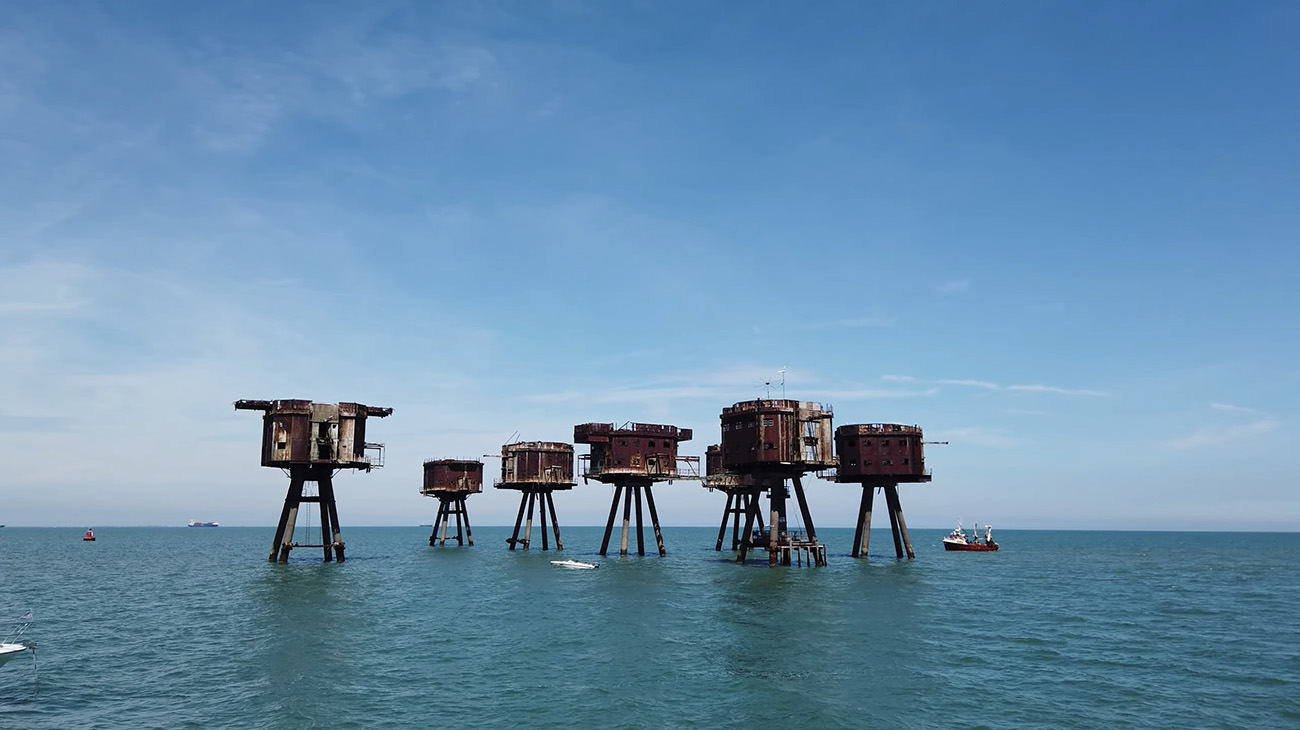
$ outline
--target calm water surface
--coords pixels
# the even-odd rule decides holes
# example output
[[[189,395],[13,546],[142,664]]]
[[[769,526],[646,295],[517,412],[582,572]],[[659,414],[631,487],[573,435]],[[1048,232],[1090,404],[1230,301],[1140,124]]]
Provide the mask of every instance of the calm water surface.
[[[82,543],[80,529],[6,527],[0,531],[0,613],[36,612],[37,659],[0,666],[0,728],[252,728],[577,727],[648,728],[696,727],[931,728],[1300,727],[1300,534],[999,531],[997,554],[946,554],[939,544],[944,531],[912,530],[917,560],[895,561],[886,529],[873,531],[878,554],[863,562],[846,556],[852,530],[821,530],[831,550],[829,568],[767,568],[764,555],[746,567],[713,550],[716,528],[667,528],[668,557],[598,558],[599,528],[567,528],[564,552],[508,552],[505,528],[475,528],[475,548],[429,548],[427,528],[347,528],[348,562],[323,565],[317,552],[301,548],[288,566],[265,563],[273,528],[99,528],[95,543]],[[597,571],[563,571],[548,565],[556,557],[598,560]]]

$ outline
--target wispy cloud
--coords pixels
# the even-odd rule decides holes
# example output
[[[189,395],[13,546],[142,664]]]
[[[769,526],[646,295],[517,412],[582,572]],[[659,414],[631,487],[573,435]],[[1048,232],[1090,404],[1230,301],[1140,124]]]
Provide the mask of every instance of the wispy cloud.
[[[1022,445],[1022,441],[1004,430],[973,427],[937,429],[927,435],[943,440],[955,445],[968,445],[988,448],[1003,449],[1009,449],[1016,448]]]
[[[225,50],[198,56],[196,61],[186,60],[179,73],[183,89],[198,111],[193,128],[198,143],[213,151],[246,151],[260,146],[286,120],[300,115],[357,120],[358,110],[378,101],[392,100],[431,90],[460,96],[481,88],[498,88],[502,74],[496,55],[487,48],[432,40],[405,33],[380,30],[385,24],[373,19],[323,29],[278,54],[248,57]]]
[[[954,294],[966,291],[970,288],[972,283],[970,279],[960,279],[947,282],[938,287],[938,292],[944,294]]]
[[[91,269],[80,264],[47,260],[29,263],[9,268],[0,268],[0,291],[5,292],[5,298],[0,299],[0,315],[16,316],[66,312],[80,309],[84,305],[82,292],[94,275]]]
[[[887,374],[880,377],[881,379],[886,381],[901,382],[916,382],[918,379],[912,376]]]
[[[668,401],[682,400],[723,402],[763,397],[783,397],[780,392],[781,376],[777,370],[760,366],[743,365],[696,373],[683,373],[634,384],[616,384],[590,390],[569,389],[525,395],[522,399],[529,402],[547,404],[572,403],[639,403],[647,405],[660,405]],[[787,392],[785,398],[820,401],[839,401],[933,397],[939,393],[939,387],[923,389],[909,388],[819,387],[816,376],[806,372],[791,370],[786,373]]]
[[[1038,384],[1011,385],[1005,386],[992,382],[972,379],[941,379],[934,382],[944,385],[949,385],[978,388],[987,390],[1013,392],[1044,393],[1072,396],[1086,396],[1099,397],[1110,396],[1107,392],[1090,389],[1067,388]]]
[[[1273,420],[1263,420],[1252,423],[1225,428],[1208,428],[1202,429],[1186,437],[1166,442],[1166,446],[1175,449],[1183,450],[1240,441],[1272,431],[1279,426],[1280,422]]]
[[[1015,385],[1007,386],[1005,389],[1009,391],[1047,393],[1075,396],[1110,396],[1107,392],[1088,389],[1075,389],[1037,384],[1031,385]]]
[[[815,399],[836,401],[903,398],[926,397],[935,396],[940,392],[938,388],[932,388],[921,390],[912,389],[898,390],[862,388],[863,389],[834,389],[809,391],[808,396]]]
[[[20,301],[0,301],[0,314],[55,312],[75,309],[79,305],[68,301],[44,302]]]
[[[1210,403],[1210,408],[1224,411],[1244,413],[1260,413],[1257,409],[1234,405],[1221,403]]]
[[[1000,390],[1001,386],[991,382],[969,379],[941,379],[936,382],[942,385],[953,385],[975,387],[993,390]]]
[[[862,316],[812,324],[807,327],[814,330],[851,329],[858,328],[889,327],[894,324],[894,319],[886,315],[878,314],[870,314]]]
[[[550,99],[541,105],[529,112],[528,116],[535,119],[545,119],[553,116],[560,112],[563,106],[561,99],[557,97]]]

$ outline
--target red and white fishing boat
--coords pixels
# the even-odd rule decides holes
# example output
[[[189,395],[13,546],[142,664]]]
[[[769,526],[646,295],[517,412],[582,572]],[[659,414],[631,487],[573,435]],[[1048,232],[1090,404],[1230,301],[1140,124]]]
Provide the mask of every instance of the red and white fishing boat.
[[[992,541],[991,536],[992,525],[986,525],[983,538],[978,537],[978,524],[969,535],[965,533],[959,520],[956,528],[942,540],[946,551],[971,551],[984,552],[997,551],[999,547],[998,543]]]

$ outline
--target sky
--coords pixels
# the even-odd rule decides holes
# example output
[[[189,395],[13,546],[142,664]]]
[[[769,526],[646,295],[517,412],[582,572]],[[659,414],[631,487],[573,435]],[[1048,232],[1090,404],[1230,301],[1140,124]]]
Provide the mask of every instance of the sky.
[[[385,468],[335,478],[341,526],[432,524],[438,503],[419,494],[424,459],[481,457],[516,439],[571,442],[575,423],[643,421],[694,429],[681,453],[700,456],[719,439],[721,409],[767,395],[829,404],[836,425],[884,422],[922,426],[933,482],[899,488],[909,527],[948,528],[958,519],[1018,529],[1300,530],[1300,345],[1300,94],[1300,5],[1289,2],[488,2],[16,2],[0,16],[0,523],[11,525],[180,525],[193,518],[231,525],[274,525],[289,480],[259,464],[260,414],[233,410],[233,400],[294,398],[393,407],[393,416],[370,421],[368,439],[386,443]],[[718,525],[726,496],[683,480],[655,489],[664,525]],[[816,526],[851,526],[861,490],[809,477],[805,485]],[[592,482],[555,495],[561,526],[603,524],[613,488]],[[512,524],[519,493],[488,488],[468,501],[474,525]]]

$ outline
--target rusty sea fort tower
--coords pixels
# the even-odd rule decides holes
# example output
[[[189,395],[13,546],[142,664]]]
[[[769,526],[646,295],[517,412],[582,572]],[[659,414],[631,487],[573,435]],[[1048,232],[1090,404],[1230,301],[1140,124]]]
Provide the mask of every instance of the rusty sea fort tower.
[[[801,480],[802,474],[827,470],[835,465],[831,435],[832,409],[819,403],[780,399],[742,401],[722,410],[720,418],[722,427],[718,477],[727,474],[736,475],[735,479],[727,478],[728,507],[723,516],[723,533],[729,513],[734,515],[743,505],[745,524],[736,545],[738,563],[744,563],[750,549],[766,548],[769,565],[791,565],[794,554],[817,566],[826,565],[825,546],[818,541]],[[805,530],[789,529],[787,522],[787,500],[790,494],[786,481],[791,483]],[[762,536],[754,529],[756,523],[761,526],[760,499],[765,492],[770,504],[767,534]],[[733,498],[740,500],[733,509]]]
[[[233,403],[236,410],[256,410],[264,412],[261,465],[287,470],[290,482],[268,560],[285,563],[294,547],[323,548],[323,560],[344,562],[345,556],[332,479],[335,472],[347,469],[361,469],[367,471],[383,465],[383,444],[366,442],[366,421],[368,417],[387,417],[394,409],[351,403],[323,404],[305,400],[240,400]],[[294,528],[300,508],[303,503],[318,503],[320,516],[320,543],[299,543],[294,541]],[[316,495],[308,494],[304,488],[310,482],[317,486]]]
[[[574,486],[574,450],[572,445],[566,443],[533,441],[507,444],[502,447],[501,478],[494,483],[495,488],[516,490],[521,493],[521,501],[512,536],[507,541],[510,551],[521,545],[527,551],[531,545],[531,534],[534,506],[540,521],[543,551],[549,549],[546,527],[546,517],[549,510],[557,551],[562,549],[561,537],[553,499],[553,491],[568,490]],[[519,537],[522,524],[524,537]],[[528,520],[524,524],[525,513]]]
[[[441,459],[424,462],[424,477],[421,493],[426,496],[436,497],[439,501],[439,509],[429,540],[430,546],[442,546],[446,545],[448,524],[453,516],[456,521],[455,541],[461,546],[467,538],[469,546],[474,545],[465,501],[468,495],[482,492],[483,462],[475,460]]]
[[[666,552],[651,486],[657,482],[699,478],[699,457],[678,456],[678,443],[692,439],[692,430],[669,425],[629,423],[617,428],[613,423],[589,423],[574,426],[574,441],[590,445],[590,453],[581,457],[584,483],[590,479],[613,485],[615,489],[599,553],[606,555],[621,498],[623,502],[623,510],[620,557],[628,554],[630,520],[634,502],[637,546],[638,555],[645,555],[642,504],[643,493],[648,508],[659,554],[662,558]]]
[[[877,488],[884,492],[897,558],[915,559],[897,489],[899,483],[921,483],[931,481],[931,475],[925,465],[923,432],[919,427],[887,423],[844,425],[835,430],[835,440],[838,465],[833,480],[839,483],[857,483],[863,487],[851,555],[866,559],[869,541],[874,494]]]

